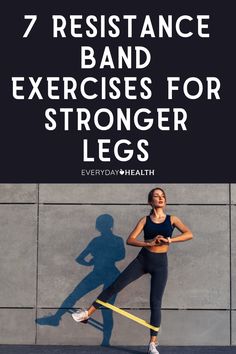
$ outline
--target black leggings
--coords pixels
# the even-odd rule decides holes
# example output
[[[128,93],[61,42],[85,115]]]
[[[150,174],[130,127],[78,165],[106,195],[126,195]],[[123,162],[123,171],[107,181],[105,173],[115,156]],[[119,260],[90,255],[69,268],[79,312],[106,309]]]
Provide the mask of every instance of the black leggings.
[[[99,300],[105,302],[114,294],[119,292],[129,284],[140,277],[144,274],[149,273],[151,274],[151,285],[150,300],[151,316],[150,321],[151,325],[156,327],[160,327],[161,319],[161,306],[162,298],[167,280],[168,272],[168,264],[167,253],[156,253],[148,251],[146,248],[142,248],[142,249],[138,255],[117,278],[109,287],[102,291],[102,292],[98,297]],[[97,309],[102,306],[95,301],[92,305]],[[149,333],[153,336],[157,336],[157,332],[151,329]]]

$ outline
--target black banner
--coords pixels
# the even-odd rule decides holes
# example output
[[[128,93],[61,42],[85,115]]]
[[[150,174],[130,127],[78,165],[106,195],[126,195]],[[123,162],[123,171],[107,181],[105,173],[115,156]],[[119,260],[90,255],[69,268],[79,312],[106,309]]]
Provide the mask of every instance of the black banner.
[[[1,59],[1,124],[0,137],[1,159],[0,183],[45,183],[113,183],[145,183],[149,182],[178,183],[207,183],[236,182],[236,170],[234,166],[234,82],[235,78],[234,21],[233,5],[225,2],[218,4],[207,1],[194,2],[170,1],[141,2],[133,4],[121,1],[115,3],[67,1],[33,2],[22,1],[5,3],[1,21],[2,50]]]

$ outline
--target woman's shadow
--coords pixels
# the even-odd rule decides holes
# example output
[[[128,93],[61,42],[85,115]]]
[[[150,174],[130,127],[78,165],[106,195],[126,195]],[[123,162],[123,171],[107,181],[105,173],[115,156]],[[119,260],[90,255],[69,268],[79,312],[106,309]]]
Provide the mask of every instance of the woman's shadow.
[[[68,312],[73,312],[72,308],[76,303],[81,298],[91,291],[102,285],[105,289],[115,280],[120,273],[115,263],[125,258],[125,253],[124,242],[122,237],[113,234],[112,230],[114,223],[113,217],[108,214],[102,214],[96,220],[96,228],[101,234],[93,239],[86,248],[75,260],[81,265],[94,267],[92,271],[80,282],[63,302],[55,314],[36,319],[36,323],[40,325],[58,326],[63,315]],[[90,318],[88,323],[98,329],[103,331],[103,338],[102,345],[109,345],[113,326],[113,319],[112,312],[106,309],[102,309],[103,325],[97,321]],[[114,295],[108,302],[114,304],[116,296]]]

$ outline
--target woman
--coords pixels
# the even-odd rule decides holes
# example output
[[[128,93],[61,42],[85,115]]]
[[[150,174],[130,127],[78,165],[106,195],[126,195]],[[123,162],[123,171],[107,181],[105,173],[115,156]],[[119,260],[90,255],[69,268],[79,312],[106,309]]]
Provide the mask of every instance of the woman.
[[[161,319],[161,303],[167,279],[168,268],[167,255],[168,250],[171,243],[187,241],[193,238],[192,232],[179,218],[173,215],[165,214],[164,210],[166,205],[166,196],[164,190],[160,188],[155,188],[150,191],[148,195],[148,202],[152,207],[150,215],[141,218],[136,226],[127,239],[127,244],[142,248],[138,255],[118,277],[115,281],[98,296],[99,300],[106,302],[112,295],[117,293],[133,281],[147,273],[151,274],[151,284],[150,301],[151,315],[150,324],[156,327],[160,327]],[[96,301],[86,310],[80,310],[72,314],[73,319],[78,322],[85,321],[101,306]],[[148,354],[159,354],[156,348],[158,344],[157,335],[157,331],[150,329],[150,340],[148,350]],[[173,230],[175,227],[182,233],[174,238],[171,238]],[[144,241],[136,240],[143,230],[144,234]]]

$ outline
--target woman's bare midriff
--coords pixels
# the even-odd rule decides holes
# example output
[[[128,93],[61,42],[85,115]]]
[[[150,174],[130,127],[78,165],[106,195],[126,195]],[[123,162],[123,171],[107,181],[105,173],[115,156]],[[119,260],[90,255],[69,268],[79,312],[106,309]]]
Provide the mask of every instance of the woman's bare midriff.
[[[169,246],[170,245],[160,245],[156,246],[148,246],[144,247],[149,250],[148,251],[156,253],[164,253],[168,252]]]

